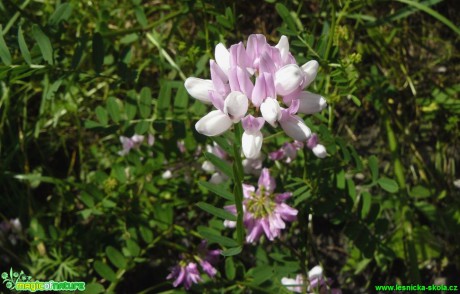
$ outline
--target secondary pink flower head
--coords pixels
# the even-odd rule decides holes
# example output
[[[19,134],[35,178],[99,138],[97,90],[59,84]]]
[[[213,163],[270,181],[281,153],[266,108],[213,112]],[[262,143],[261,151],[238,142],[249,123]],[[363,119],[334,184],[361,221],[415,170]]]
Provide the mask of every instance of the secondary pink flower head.
[[[276,183],[273,177],[270,176],[268,169],[264,168],[259,178],[257,192],[254,186],[243,184],[243,189],[244,199],[243,204],[244,214],[243,221],[248,231],[246,242],[251,243],[257,242],[264,233],[269,240],[273,240],[281,234],[281,230],[286,228],[285,222],[291,222],[296,220],[297,210],[284,203],[287,199],[291,197],[292,193],[288,192],[278,194],[274,194]],[[226,210],[236,215],[236,209],[235,205],[230,205],[225,207]],[[235,222],[225,220],[224,225],[228,227],[235,227]]]
[[[185,87],[191,96],[205,103],[213,105],[216,109],[210,112],[198,121],[195,126],[198,132],[207,136],[216,136],[225,132],[234,124],[243,120],[243,152],[246,158],[258,158],[261,149],[263,136],[260,129],[266,122],[273,127],[281,126],[287,134],[296,140],[304,142],[310,137],[311,132],[297,113],[313,114],[320,111],[326,107],[326,100],[321,96],[303,90],[311,84],[316,77],[319,66],[318,61],[312,60],[301,66],[297,65],[296,60],[289,51],[289,43],[286,36],[282,36],[276,46],[270,46],[262,34],[254,34],[249,36],[246,46],[241,42],[233,45],[228,49],[222,44],[218,44],[215,49],[215,60],[210,61],[211,80],[189,77],[185,82]],[[247,114],[251,107],[255,109],[252,113],[261,113],[260,118]],[[248,119],[256,122],[260,128],[254,128],[253,122],[247,123]]]
[[[179,264],[172,268],[171,273],[167,277],[167,279],[174,279],[173,284],[174,287],[178,287],[182,283],[184,287],[187,290],[191,288],[192,284],[196,284],[202,281],[201,274],[197,265],[198,262],[201,268],[208,276],[212,278],[216,275],[217,271],[214,266],[218,261],[221,251],[222,250],[210,250],[206,249],[207,243],[206,241],[202,241],[198,247],[197,254],[192,256],[187,259],[184,259],[179,262]]]
[[[176,287],[183,283],[185,289],[189,290],[193,283],[198,283],[202,280],[199,273],[196,263],[191,262],[187,264],[182,264],[178,265],[173,268],[171,273],[167,277],[167,279],[175,279],[172,286]]]

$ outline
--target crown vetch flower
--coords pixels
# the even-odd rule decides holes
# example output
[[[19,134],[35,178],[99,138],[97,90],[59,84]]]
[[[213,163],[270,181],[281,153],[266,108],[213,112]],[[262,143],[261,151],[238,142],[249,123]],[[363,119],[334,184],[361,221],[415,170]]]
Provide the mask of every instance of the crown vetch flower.
[[[284,277],[281,279],[281,283],[289,290],[293,292],[300,293],[304,292],[303,291],[304,282],[303,275],[299,274],[298,274],[295,279]]]
[[[173,268],[171,273],[167,277],[167,279],[175,279],[172,286],[176,287],[183,283],[184,288],[188,290],[194,282],[196,284],[202,281],[200,274],[198,270],[197,264],[193,262],[189,262],[191,263],[183,264],[181,263]]]
[[[265,36],[257,33],[249,36],[245,47],[242,42],[233,45],[228,49],[222,44],[218,44],[215,48],[215,60],[210,61],[211,79],[202,79],[190,76],[185,82],[185,87],[191,96],[207,104],[211,104],[217,109],[210,112],[198,121],[195,126],[198,132],[207,136],[216,136],[225,132],[235,123],[243,121],[243,125],[250,125],[243,135],[243,152],[246,158],[252,159],[258,157],[262,146],[263,136],[260,130],[265,121],[273,127],[277,127],[279,123],[286,133],[297,141],[306,142],[312,133],[297,113],[312,114],[320,111],[326,107],[326,100],[320,95],[304,91],[313,81],[316,77],[319,65],[317,61],[312,60],[301,66],[297,65],[296,60],[289,51],[289,43],[286,36],[282,36],[276,46],[272,46],[267,43]]]
[[[292,193],[288,192],[277,194],[273,193],[276,187],[276,183],[273,177],[271,177],[267,168],[264,168],[259,178],[257,192],[254,186],[243,184],[243,193],[244,197],[243,204],[243,209],[244,213],[243,222],[248,229],[248,233],[246,237],[246,242],[250,243],[257,242],[264,232],[269,240],[273,240],[280,235],[282,229],[286,227],[285,222],[291,222],[296,220],[297,210],[283,202],[291,197]],[[225,207],[226,210],[236,215],[236,209],[235,205],[230,205]],[[232,228],[236,226],[236,222],[225,220],[224,225]]]
[[[318,265],[311,269],[308,273],[308,286],[306,287],[307,293],[323,293],[340,294],[342,293],[341,289],[337,288],[330,289],[327,291],[328,287],[333,283],[332,279],[326,279],[323,274],[323,268]],[[303,274],[298,274],[295,279],[284,277],[281,279],[281,283],[289,290],[293,292],[300,293],[304,293],[305,286],[305,282]]]
[[[144,136],[135,134],[131,138],[123,136],[120,136],[120,142],[122,143],[123,149],[122,151],[119,151],[119,155],[123,156],[129,153],[132,148],[136,148],[140,146],[144,139]]]
[[[197,251],[197,255],[195,255],[182,259],[179,264],[173,267],[170,274],[167,276],[167,280],[174,279],[173,284],[174,287],[178,287],[181,283],[186,290],[190,289],[193,284],[196,284],[202,281],[201,274],[197,264],[198,262],[201,268],[209,277],[213,278],[217,274],[217,270],[214,266],[218,261],[221,251],[222,250],[207,250],[207,242],[203,240],[198,247]]]
[[[130,151],[131,149],[135,148],[139,148],[145,138],[144,136],[136,134],[135,134],[131,137],[120,136],[119,138],[123,148],[122,150],[117,153],[122,156],[127,155]],[[150,146],[154,145],[155,139],[153,135],[149,134],[147,140],[148,145]]]

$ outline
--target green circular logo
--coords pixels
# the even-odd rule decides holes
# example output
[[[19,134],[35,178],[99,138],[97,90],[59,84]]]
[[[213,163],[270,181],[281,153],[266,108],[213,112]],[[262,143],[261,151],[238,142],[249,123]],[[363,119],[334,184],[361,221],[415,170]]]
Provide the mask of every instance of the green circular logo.
[[[11,282],[7,282],[6,285],[7,288],[10,289],[14,286],[13,285]]]

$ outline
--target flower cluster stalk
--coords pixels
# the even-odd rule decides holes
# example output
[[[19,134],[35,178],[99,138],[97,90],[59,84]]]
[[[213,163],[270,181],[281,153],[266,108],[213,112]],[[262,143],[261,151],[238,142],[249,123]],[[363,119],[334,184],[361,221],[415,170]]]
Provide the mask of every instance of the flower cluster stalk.
[[[235,158],[233,166],[234,180],[234,188],[235,204],[237,212],[237,227],[236,225],[237,233],[237,240],[240,245],[243,245],[245,238],[245,232],[243,224],[243,217],[244,213],[243,208],[243,193],[242,189],[243,181],[244,176],[240,150],[241,142],[241,127],[238,123],[235,127],[235,144],[233,145],[234,157]]]

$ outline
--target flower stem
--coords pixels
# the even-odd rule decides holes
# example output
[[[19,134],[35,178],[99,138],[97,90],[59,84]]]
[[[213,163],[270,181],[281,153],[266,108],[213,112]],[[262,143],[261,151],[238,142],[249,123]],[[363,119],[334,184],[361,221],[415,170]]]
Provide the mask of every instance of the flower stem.
[[[182,71],[181,69],[173,59],[168,53],[167,51],[163,49],[160,43],[157,39],[153,34],[148,33],[147,36],[148,40],[157,47],[157,48],[162,56],[163,55],[164,57],[168,62],[178,73],[181,78],[185,81],[187,77],[185,75]]]
[[[237,234],[237,240],[240,245],[243,245],[244,241],[244,237],[245,233],[243,225],[243,203],[242,181],[244,176],[241,157],[240,152],[242,132],[240,123],[235,126],[235,140],[233,146],[234,155],[233,172],[234,188],[235,204],[237,212],[237,228],[236,226]]]

